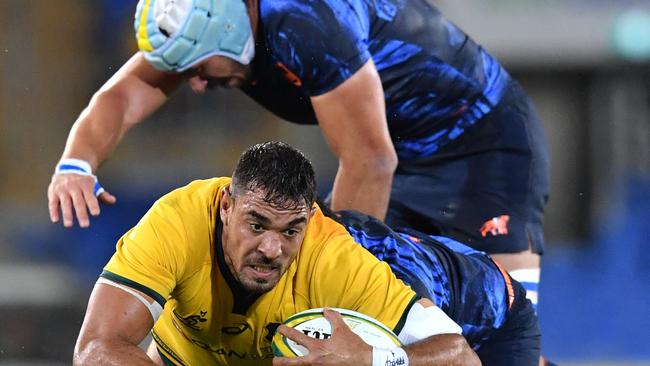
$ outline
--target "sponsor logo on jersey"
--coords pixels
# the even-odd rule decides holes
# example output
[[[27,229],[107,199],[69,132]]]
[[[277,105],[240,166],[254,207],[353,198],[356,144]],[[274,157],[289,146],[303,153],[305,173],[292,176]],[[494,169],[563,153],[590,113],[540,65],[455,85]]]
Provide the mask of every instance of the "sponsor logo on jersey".
[[[205,350],[215,354],[229,358],[242,359],[250,359],[254,360],[269,359],[273,358],[273,352],[270,346],[260,348],[261,354],[246,351],[246,350],[237,351],[233,349],[227,347],[213,346],[206,343],[197,339],[192,338],[190,341],[195,345]]]
[[[509,220],[509,215],[501,215],[497,217],[494,217],[483,224],[480,230],[482,237],[486,237],[488,233],[494,236],[501,235],[508,235],[508,229],[507,225]]]
[[[273,352],[271,346],[266,346],[260,347],[260,354],[254,352],[250,352],[246,350],[237,350],[221,344],[211,344],[201,339],[198,339],[185,332],[179,324],[172,317],[172,322],[176,329],[183,337],[194,345],[207,351],[217,355],[223,356],[227,358],[255,360],[269,359],[273,358]]]

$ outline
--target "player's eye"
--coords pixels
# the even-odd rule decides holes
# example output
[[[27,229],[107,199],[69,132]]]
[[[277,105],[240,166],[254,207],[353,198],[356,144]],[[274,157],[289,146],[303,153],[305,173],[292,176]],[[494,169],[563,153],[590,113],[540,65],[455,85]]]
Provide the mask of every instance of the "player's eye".
[[[250,226],[252,231],[255,232],[262,232],[264,230],[263,226],[258,223],[251,223]]]
[[[188,70],[188,74],[191,76],[201,76],[201,75],[203,71],[203,67],[201,66],[194,66]]]
[[[299,234],[300,231],[296,229],[293,228],[285,230],[284,235],[288,237],[292,238]]]

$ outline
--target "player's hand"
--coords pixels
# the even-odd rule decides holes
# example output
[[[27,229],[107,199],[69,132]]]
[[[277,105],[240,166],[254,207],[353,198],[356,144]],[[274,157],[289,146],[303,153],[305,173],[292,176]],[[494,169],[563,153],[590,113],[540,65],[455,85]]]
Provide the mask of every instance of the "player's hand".
[[[95,195],[95,187],[96,181],[94,177],[90,175],[82,175],[70,173],[61,173],[52,175],[52,179],[48,189],[48,203],[50,218],[53,223],[59,222],[61,212],[64,227],[72,227],[74,217],[76,216],[79,226],[85,228],[90,225],[88,211],[93,216],[100,215],[100,210],[99,201],[105,204],[114,204],[116,201],[116,197],[105,191],[101,192],[97,198]]]
[[[332,328],[332,336],[328,339],[322,340],[312,338],[297,330],[281,324],[277,329],[280,333],[305,347],[309,350],[309,354],[305,356],[292,358],[280,357],[273,358],[273,366],[318,365],[333,365],[342,366],[346,365],[353,366],[371,365],[372,361],[372,347],[366,343],[348,327],[339,313],[329,309],[325,309],[323,313],[326,319],[329,321]]]

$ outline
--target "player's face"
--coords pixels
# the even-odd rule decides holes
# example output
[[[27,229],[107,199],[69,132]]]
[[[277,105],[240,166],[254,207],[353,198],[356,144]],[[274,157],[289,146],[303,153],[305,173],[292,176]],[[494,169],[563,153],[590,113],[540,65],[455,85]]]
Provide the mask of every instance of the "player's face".
[[[188,81],[192,89],[198,93],[203,93],[207,89],[213,88],[219,86],[227,88],[237,88],[242,86],[246,81],[250,79],[250,67],[223,56],[212,56],[192,67],[187,73],[189,78]]]
[[[264,192],[245,192],[234,198],[226,190],[222,197],[220,205],[220,213],[223,224],[222,243],[226,263],[233,275],[245,289],[255,292],[264,292],[273,288],[293,261],[301,246],[309,220],[315,211],[304,203],[290,209],[281,208],[270,204],[264,200]]]

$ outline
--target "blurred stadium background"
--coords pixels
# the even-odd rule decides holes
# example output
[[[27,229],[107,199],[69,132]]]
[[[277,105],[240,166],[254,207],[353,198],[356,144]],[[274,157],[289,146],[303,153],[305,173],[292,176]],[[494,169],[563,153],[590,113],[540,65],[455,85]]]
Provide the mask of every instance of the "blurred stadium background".
[[[88,230],[66,230],[49,222],[45,193],[53,168],[62,151],[69,128],[94,91],[135,51],[131,27],[135,0],[0,0],[0,229],[0,365],[68,365],[91,286],[119,236],[132,226],[158,195],[194,179],[229,174],[239,153],[250,144],[271,139],[285,140],[306,152],[314,161],[322,192],[328,191],[337,166],[316,127],[300,127],[281,122],[237,92],[215,91],[195,97],[186,87],[149,121],[135,128],[99,172],[103,185],[119,197],[115,207],[106,207]],[[547,254],[543,258],[540,310],[544,354],[563,365],[650,365],[650,252],[645,246],[650,239],[650,0],[432,0],[468,33],[499,57],[528,90],[540,111],[549,138],[552,163],[552,195],[546,213]]]

